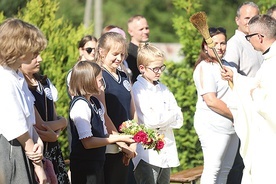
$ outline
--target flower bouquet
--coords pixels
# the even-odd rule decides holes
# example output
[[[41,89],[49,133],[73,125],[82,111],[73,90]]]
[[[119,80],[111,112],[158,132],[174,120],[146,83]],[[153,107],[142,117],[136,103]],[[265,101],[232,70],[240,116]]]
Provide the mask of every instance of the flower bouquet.
[[[126,134],[132,135],[134,136],[133,138],[137,143],[141,143],[145,150],[146,149],[151,149],[156,150],[159,154],[159,152],[164,146],[164,135],[162,134],[160,134],[155,130],[147,128],[144,124],[139,124],[133,120],[129,120],[122,123],[119,128],[119,131]]]

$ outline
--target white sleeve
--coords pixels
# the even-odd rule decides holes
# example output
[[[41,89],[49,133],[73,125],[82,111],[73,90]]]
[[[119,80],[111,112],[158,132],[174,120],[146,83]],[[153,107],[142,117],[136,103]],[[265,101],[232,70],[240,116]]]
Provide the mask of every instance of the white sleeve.
[[[136,108],[138,117],[140,123],[144,123],[147,127],[152,128],[156,128],[165,129],[169,127],[172,128],[180,128],[183,123],[183,116],[181,110],[178,106],[174,97],[172,93],[166,88],[161,89],[161,91],[156,92],[148,91],[147,89],[143,89],[143,87],[137,83],[133,88],[133,94]]]
[[[54,103],[55,102],[58,100],[58,90],[56,88],[48,78],[49,85],[51,92]]]
[[[77,100],[71,109],[70,113],[70,117],[73,121],[76,127],[79,137],[79,139],[82,139],[93,136],[92,132],[91,131],[91,123],[90,125],[91,117],[91,110],[89,107],[89,106],[86,101],[82,100]]]

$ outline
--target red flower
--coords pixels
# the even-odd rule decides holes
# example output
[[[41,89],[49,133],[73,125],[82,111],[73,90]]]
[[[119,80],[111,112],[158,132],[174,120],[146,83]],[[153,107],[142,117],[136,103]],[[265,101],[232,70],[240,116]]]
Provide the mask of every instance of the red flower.
[[[161,150],[164,146],[164,142],[162,140],[158,140],[156,144],[156,145],[155,149],[157,150]]]
[[[148,140],[148,136],[144,131],[140,131],[136,133],[133,138],[135,141],[135,142],[140,143],[146,144]]]

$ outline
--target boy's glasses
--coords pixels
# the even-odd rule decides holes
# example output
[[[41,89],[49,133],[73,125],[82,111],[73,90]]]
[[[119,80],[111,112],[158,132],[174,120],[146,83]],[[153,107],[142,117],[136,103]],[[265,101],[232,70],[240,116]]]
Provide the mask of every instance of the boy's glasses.
[[[160,67],[153,67],[155,68],[146,67],[155,73],[158,73],[159,71],[163,72],[165,70],[166,66],[167,65],[163,65]]]
[[[87,53],[89,54],[94,50],[96,49],[94,48],[88,47],[83,49],[86,50]]]

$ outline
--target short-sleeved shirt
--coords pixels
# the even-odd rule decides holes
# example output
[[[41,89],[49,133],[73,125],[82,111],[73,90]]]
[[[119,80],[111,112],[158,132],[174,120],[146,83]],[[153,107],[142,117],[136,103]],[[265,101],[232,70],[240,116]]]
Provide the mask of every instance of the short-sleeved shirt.
[[[198,99],[196,105],[196,110],[194,118],[194,125],[197,131],[203,131],[206,129],[212,130],[216,132],[229,134],[233,134],[235,132],[233,124],[231,120],[215,112],[208,107],[203,98],[202,95],[213,92],[216,93],[216,97],[221,100],[227,104],[227,102],[233,100],[233,96],[230,88],[227,81],[222,79],[220,71],[221,69],[218,63],[214,63],[202,61],[197,66],[193,74],[193,78],[196,86]]]
[[[14,139],[22,135],[28,131],[31,137],[33,136],[33,125],[35,124],[34,103],[34,98],[32,94],[29,90],[26,82],[22,73],[21,72],[17,72],[8,67],[0,66],[0,102],[1,100],[0,107],[0,133],[9,141]]]

